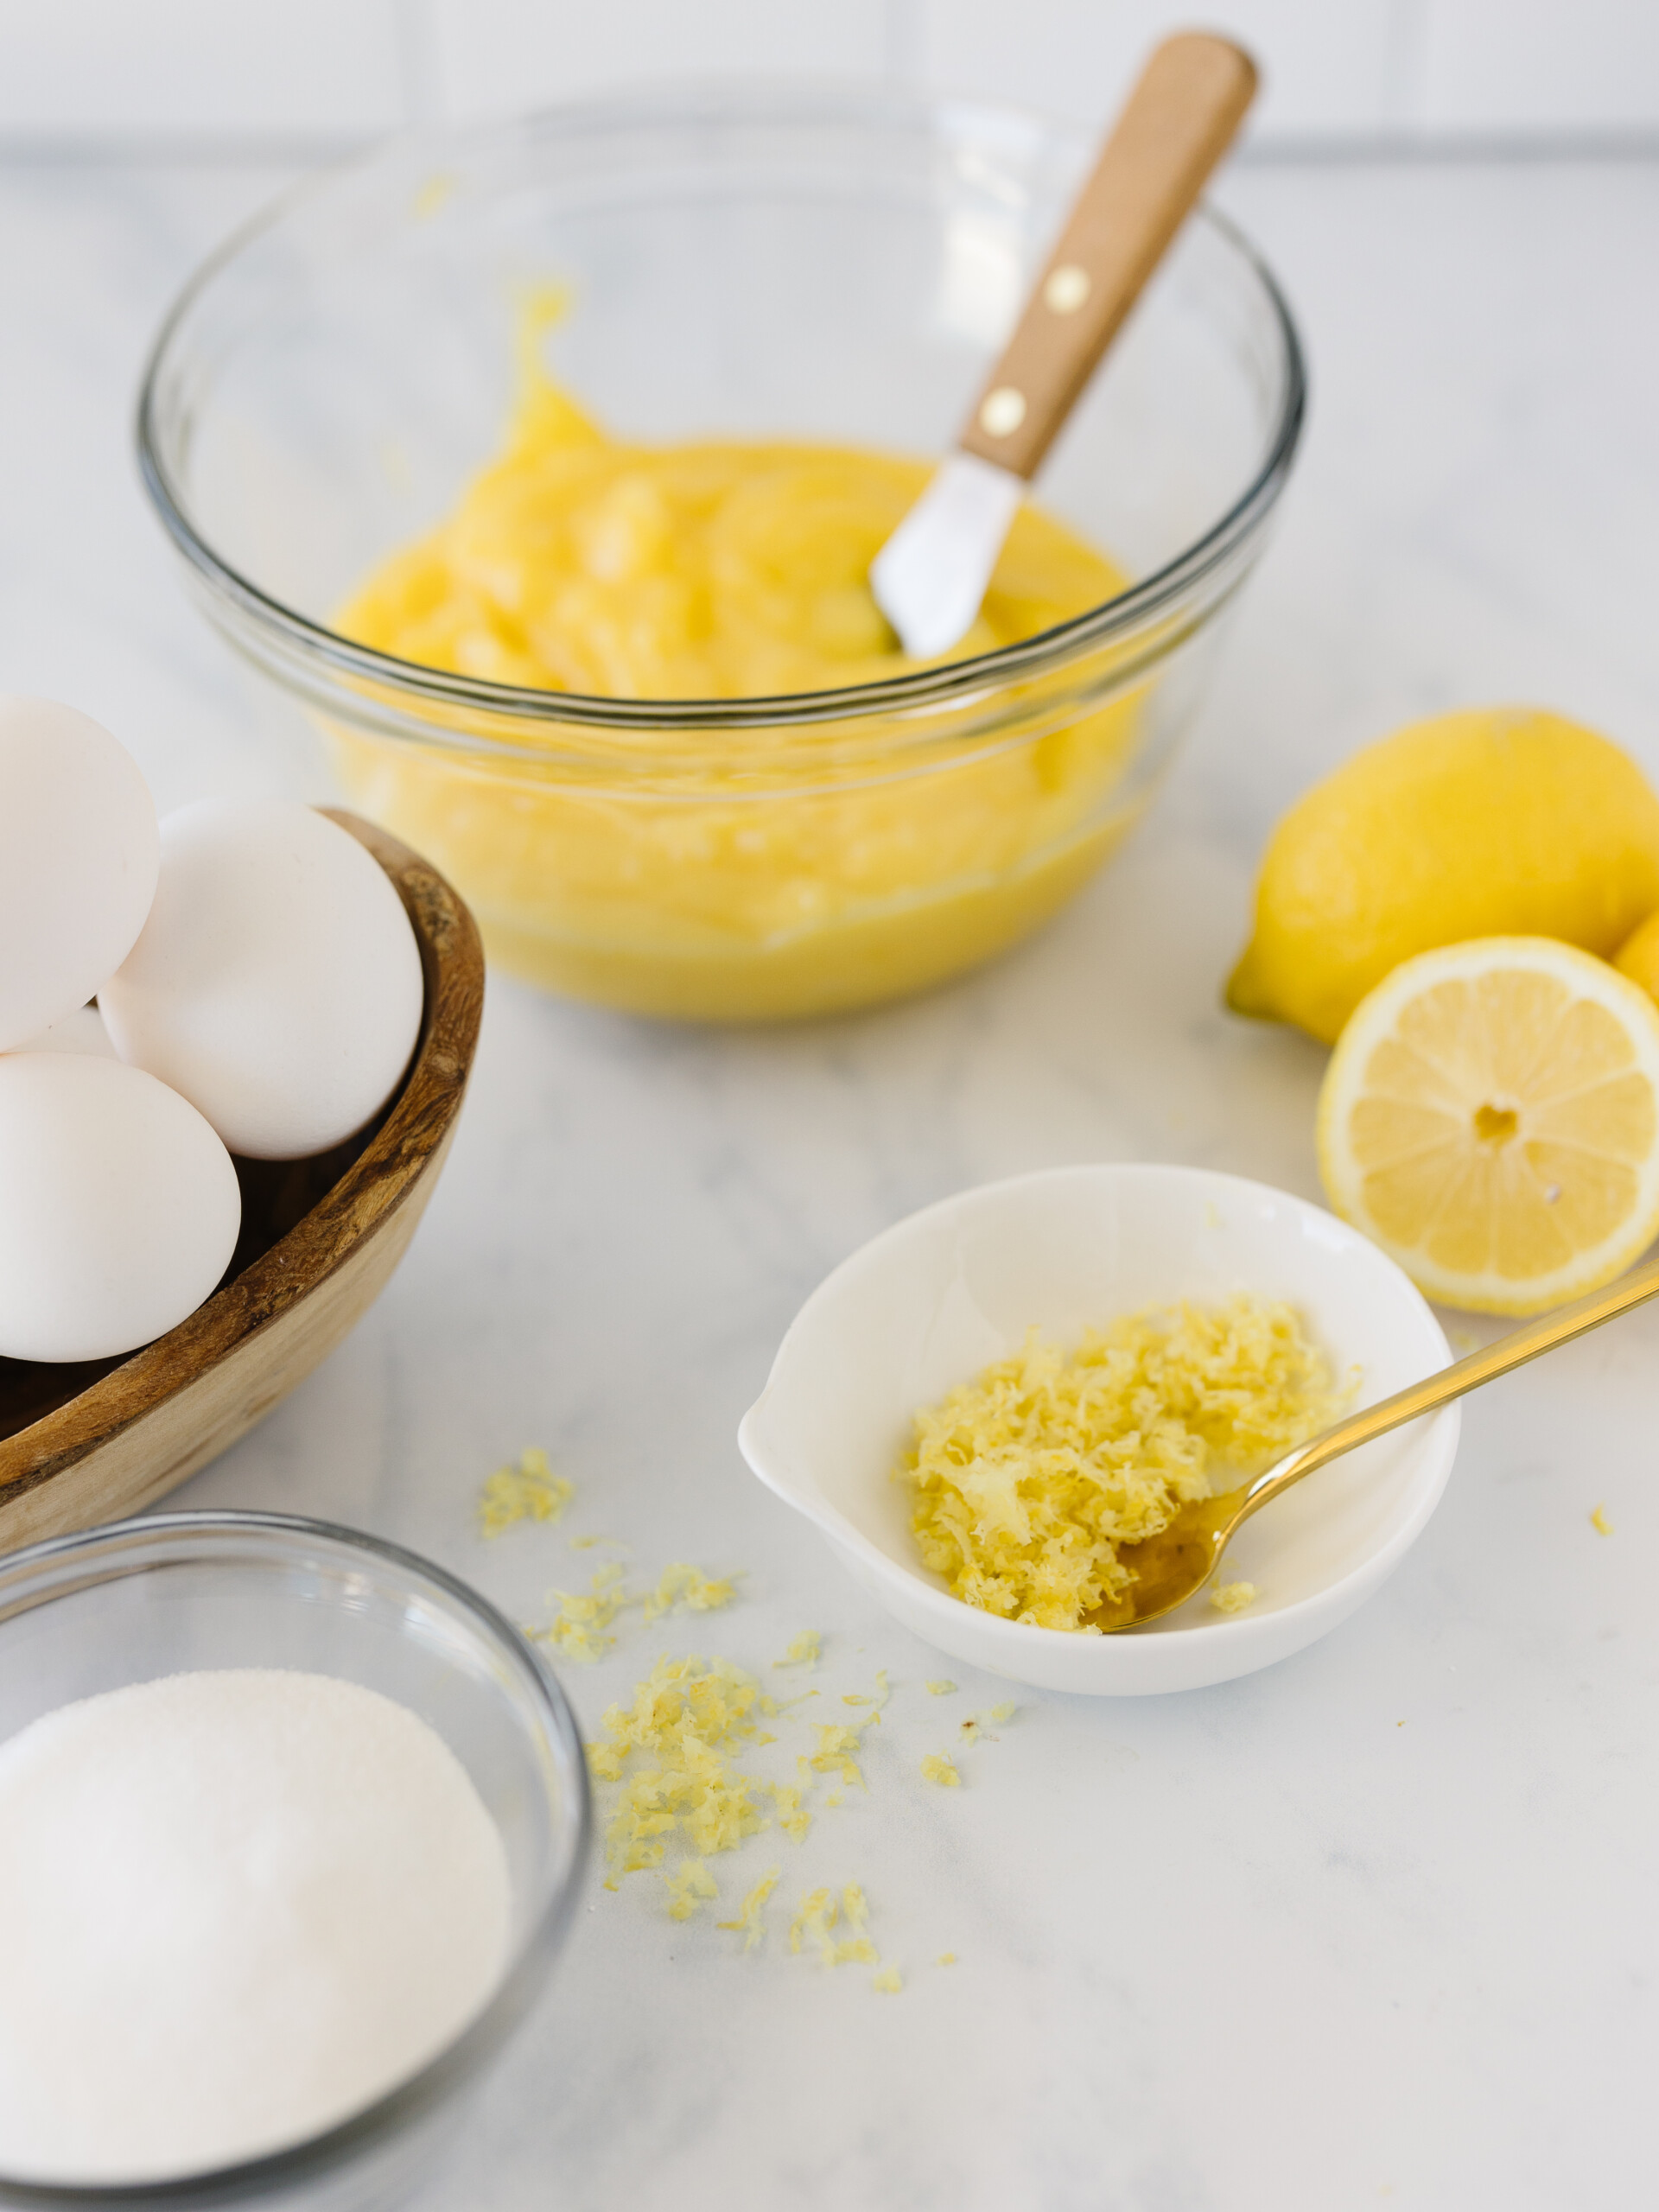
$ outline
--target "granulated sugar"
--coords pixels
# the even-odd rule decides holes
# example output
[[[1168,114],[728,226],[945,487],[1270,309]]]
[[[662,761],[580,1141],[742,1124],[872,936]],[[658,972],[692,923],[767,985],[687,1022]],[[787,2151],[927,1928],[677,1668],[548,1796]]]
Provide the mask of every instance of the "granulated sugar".
[[[299,2141],[364,2106],[437,2053],[483,2005],[505,1964],[511,1898],[503,1840],[461,1764],[430,1727],[399,1703],[345,1681],[294,1671],[238,1670],[178,1675],[91,1698],[50,1713],[0,1746],[0,2171],[68,2182],[175,2178]]]

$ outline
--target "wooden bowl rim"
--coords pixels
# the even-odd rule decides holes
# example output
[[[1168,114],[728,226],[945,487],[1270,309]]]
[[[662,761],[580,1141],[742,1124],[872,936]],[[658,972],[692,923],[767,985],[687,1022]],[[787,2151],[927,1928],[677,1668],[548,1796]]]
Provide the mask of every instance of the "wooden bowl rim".
[[[398,1211],[446,1141],[463,1098],[481,1020],[483,955],[476,925],[464,901],[431,865],[387,831],[343,809],[319,807],[369,850],[398,890],[421,950],[426,998],[415,1054],[384,1122],[363,1151],[298,1223],[166,1335],[143,1347],[73,1398],[0,1441],[0,1508],[36,1489],[133,1425],[280,1319],[334,1273]]]

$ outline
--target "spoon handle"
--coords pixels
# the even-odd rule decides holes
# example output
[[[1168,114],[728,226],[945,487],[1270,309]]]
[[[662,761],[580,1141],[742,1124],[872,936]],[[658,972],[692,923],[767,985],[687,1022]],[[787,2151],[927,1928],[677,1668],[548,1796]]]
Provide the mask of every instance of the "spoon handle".
[[[961,448],[1029,480],[1094,369],[1236,132],[1256,89],[1256,71],[1249,56],[1226,39],[1185,32],[1167,39],[1154,51],[1070,213],[1058,242],[958,442]]]
[[[1240,1521],[1300,1480],[1335,1459],[1419,1416],[1433,1411],[1613,1319],[1659,1294],[1659,1257],[1607,1284],[1529,1322],[1480,1350],[1373,1405],[1356,1412],[1281,1458],[1250,1484],[1239,1510]]]

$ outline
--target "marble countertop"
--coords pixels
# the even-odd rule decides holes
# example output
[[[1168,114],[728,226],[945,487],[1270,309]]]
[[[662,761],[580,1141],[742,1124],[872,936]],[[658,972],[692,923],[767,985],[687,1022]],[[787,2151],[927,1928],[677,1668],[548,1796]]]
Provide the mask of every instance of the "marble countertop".
[[[1098,1703],[1016,1691],[1016,1716],[964,1757],[961,1791],[922,1783],[918,1759],[1007,1690],[941,1662],[887,1620],[741,1464],[734,1432],[798,1303],[832,1262],[898,1215],[970,1181],[1075,1159],[1199,1161],[1319,1195],[1311,1139],[1319,1052],[1217,1010],[1262,836],[1291,797],[1361,741],[1435,708],[1510,697],[1554,704],[1608,730],[1659,772],[1659,623],[1654,622],[1659,165],[1558,163],[1251,166],[1222,193],[1279,270],[1310,337],[1315,399],[1305,457],[1202,724],[1137,840],[1048,934],[990,971],[912,1005],[817,1027],[736,1036],[651,1027],[493,982],[473,1091],[451,1161],[401,1273],[344,1349],[175,1503],[276,1506],[357,1522],[436,1556],[525,1619],[593,1567],[569,1534],[625,1538],[641,1576],[682,1558],[745,1578],[728,1612],[622,1630],[605,1662],[563,1675],[588,1728],[663,1649],[715,1651],[763,1671],[803,1628],[824,1635],[823,1692],[895,1684],[858,1791],[797,1847],[772,1836],[715,1864],[726,1910],[774,1859],[785,1868],[766,1948],[746,1958],[709,1916],[677,1926],[651,1877],[606,1892],[596,1867],[551,2002],[492,2076],[422,2207],[939,2212],[1322,2212],[1384,2202],[1440,2212],[1638,2202],[1657,2042],[1651,1866],[1659,1774],[1654,1313],[1634,1317],[1469,1402],[1459,1461],[1439,1515],[1383,1592],[1325,1643],[1254,1679],[1180,1697]],[[134,747],[164,808],[213,791],[308,790],[182,591],[136,480],[128,428],[139,361],[162,308],[199,256],[283,179],[272,169],[156,163],[0,167],[0,685],[73,699]],[[901,1994],[790,1955],[781,1929],[810,1885],[860,1881]],[[479,1482],[527,1443],[543,1445],[579,1492],[565,1523],[477,1540]],[[949,1670],[963,1693],[936,1702],[922,1681]]]

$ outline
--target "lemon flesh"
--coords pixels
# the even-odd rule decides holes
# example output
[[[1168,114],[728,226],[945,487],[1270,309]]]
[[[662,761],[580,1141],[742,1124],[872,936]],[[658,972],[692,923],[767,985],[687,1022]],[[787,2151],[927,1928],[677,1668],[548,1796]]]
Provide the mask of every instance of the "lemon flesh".
[[[1517,1315],[1542,1310],[1605,1281],[1632,1262],[1659,1232],[1659,1007],[1636,985],[1593,957],[1549,939],[1499,937],[1433,950],[1403,964],[1363,1001],[1340,1036],[1320,1093],[1318,1133],[1320,1172],[1333,1208],[1389,1252],[1428,1296],[1465,1309]]]
[[[1496,935],[1544,935],[1609,957],[1659,905],[1659,799],[1637,765],[1611,741],[1553,713],[1513,707],[1457,712],[1411,726],[1363,750],[1301,798],[1272,836],[1257,887],[1255,934],[1228,987],[1227,1003],[1238,1013],[1293,1022],[1329,1044],[1367,993],[1402,962],[1434,947]]]

